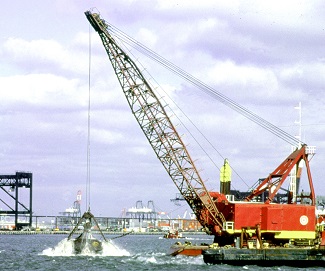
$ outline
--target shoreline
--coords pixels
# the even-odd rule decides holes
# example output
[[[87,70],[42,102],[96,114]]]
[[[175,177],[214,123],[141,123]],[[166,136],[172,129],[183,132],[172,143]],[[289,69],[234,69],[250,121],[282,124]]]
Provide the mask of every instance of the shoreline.
[[[39,231],[34,230],[32,231],[24,231],[4,230],[0,230],[0,235],[52,235],[69,235],[71,231],[47,231],[49,230]],[[132,232],[118,231],[120,232],[112,231],[101,231],[105,235],[122,235],[127,233],[129,235],[159,235],[164,236],[166,232]],[[202,232],[182,232],[182,235],[207,235],[206,233]],[[98,231],[91,231],[95,234],[99,234],[100,232]],[[79,234],[77,233],[82,233],[82,231],[77,231],[74,233]]]

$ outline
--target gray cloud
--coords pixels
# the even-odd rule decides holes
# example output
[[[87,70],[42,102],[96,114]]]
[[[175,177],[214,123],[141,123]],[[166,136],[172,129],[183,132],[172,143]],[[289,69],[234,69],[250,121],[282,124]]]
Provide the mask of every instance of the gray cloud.
[[[298,129],[294,123],[299,113],[293,108],[301,100],[303,111],[303,138],[308,144],[317,146],[319,151],[311,163],[317,194],[324,194],[321,181],[324,143],[322,137],[325,121],[322,112],[324,105],[323,89],[324,59],[322,46],[324,33],[324,20],[320,10],[324,4],[320,1],[311,3],[302,1],[294,5],[271,1],[249,1],[244,6],[242,2],[202,1],[193,4],[186,1],[111,1],[108,7],[107,1],[97,1],[96,5],[105,19],[165,57],[232,99],[292,134],[297,133]],[[0,42],[1,69],[0,80],[1,113],[0,158],[3,173],[12,173],[17,170],[28,170],[34,172],[34,205],[37,214],[57,214],[73,203],[78,190],[83,190],[85,197],[87,136],[88,78],[88,58],[89,26],[84,14],[88,4],[70,0],[68,8],[65,1],[43,1],[36,11],[31,1],[27,5],[12,0],[4,10],[20,10],[18,15],[13,17],[13,13],[4,14],[0,20],[2,24],[9,21],[16,23],[4,28]],[[138,200],[153,200],[162,211],[171,211],[177,208],[168,200],[174,197],[177,190],[151,149],[130,111],[97,34],[92,31],[91,102],[91,139],[92,209],[96,215],[119,215],[122,209],[130,207]],[[227,157],[239,176],[234,177],[234,187],[244,189],[275,168],[290,153],[290,146],[227,108],[200,91],[154,64],[132,49],[134,55],[163,87],[166,93],[162,93],[170,107],[179,113],[167,94],[182,107],[181,120],[198,139],[214,162],[210,161],[177,118],[172,117],[189,149],[209,188],[218,189],[218,168],[222,163],[223,157]],[[208,143],[183,116],[185,112],[214,146]]]

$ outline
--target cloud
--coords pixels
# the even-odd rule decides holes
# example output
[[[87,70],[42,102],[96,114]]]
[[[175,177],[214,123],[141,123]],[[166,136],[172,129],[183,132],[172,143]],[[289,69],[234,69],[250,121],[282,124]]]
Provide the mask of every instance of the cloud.
[[[43,1],[38,11],[31,2],[19,10],[19,16],[14,16],[15,23],[3,29],[3,37],[0,42],[1,69],[0,82],[1,109],[0,122],[3,131],[0,136],[0,159],[4,172],[11,173],[19,168],[34,172],[35,187],[35,211],[44,213],[49,212],[47,205],[56,214],[72,204],[79,189],[85,190],[86,169],[89,74],[89,40],[91,40],[91,71],[90,75],[91,105],[91,164],[92,168],[94,211],[103,215],[119,215],[122,207],[130,207],[138,200],[153,200],[169,210],[174,207],[169,201],[178,190],[159,162],[134,118],[125,99],[98,34],[91,30],[90,37],[88,21],[83,14],[89,4],[76,1],[69,2],[69,7],[62,1]],[[318,146],[319,152],[312,161],[315,188],[323,194],[321,183],[324,142],[322,138],[325,120],[322,112],[325,102],[322,92],[324,68],[323,45],[324,27],[323,2],[291,1],[287,2],[233,1],[132,1],[124,0],[111,2],[109,8],[105,0],[95,3],[103,18],[201,80],[245,107],[294,135],[298,129],[294,122],[298,116],[293,107],[301,100],[303,111],[303,135],[307,143]],[[181,79],[149,61],[131,48],[132,57],[147,75],[147,70],[166,91],[156,90],[166,99],[167,109],[172,108],[176,114],[187,115],[209,140],[212,145],[196,133],[203,152],[189,134],[195,134],[193,125],[171,116],[176,126],[209,187],[218,188],[218,168],[223,160],[214,148],[227,158],[239,174],[234,179],[235,188],[247,188],[241,179],[250,184],[274,169],[288,154],[290,146],[227,108]],[[9,10],[22,4],[12,0],[4,10]],[[13,20],[12,14],[4,14],[0,20],[4,22]],[[174,106],[172,101],[176,101],[184,113]],[[158,85],[150,78],[155,90]],[[204,151],[211,155],[213,164]],[[118,204],[116,208],[106,208]],[[46,194],[50,187],[51,195]]]
[[[9,38],[4,44],[2,50],[3,57],[9,60],[10,58],[11,65],[16,64],[16,66],[24,72],[47,73],[51,72],[51,73],[55,72],[56,74],[67,75],[67,73],[80,74],[87,74],[88,64],[88,59],[85,52],[77,52],[72,48],[68,48],[54,40],[45,40],[41,39],[28,41],[20,38]]]
[[[1,94],[6,109],[22,111],[29,107],[41,108],[44,110],[50,110],[54,108],[58,109],[59,108],[69,111],[81,105],[86,105],[86,97],[88,96],[82,94],[80,83],[79,79],[70,79],[52,74],[29,74],[25,75],[17,75],[0,78],[0,82],[3,87],[3,90]]]

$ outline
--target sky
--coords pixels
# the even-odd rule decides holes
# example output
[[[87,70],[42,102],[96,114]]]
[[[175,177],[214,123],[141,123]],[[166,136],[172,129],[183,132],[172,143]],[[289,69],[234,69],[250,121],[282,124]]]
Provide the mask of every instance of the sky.
[[[89,204],[95,216],[118,216],[141,200],[145,207],[149,201],[153,201],[157,212],[166,212],[170,217],[181,216],[190,208],[182,201],[180,207],[171,202],[178,190],[159,162],[137,123],[129,108],[99,37],[90,26],[83,12],[95,7],[105,20],[229,98],[292,135],[299,135],[299,110],[295,109],[301,101],[301,139],[310,146],[316,146],[316,153],[310,163],[316,195],[325,195],[322,179],[324,175],[325,145],[323,138],[325,131],[324,109],[325,63],[324,45],[325,35],[324,1],[172,1],[158,0],[144,1],[128,0],[96,1],[61,0],[25,1],[11,0],[2,2],[0,44],[0,127],[0,174],[13,174],[17,171],[33,172],[33,211],[35,215],[57,215],[73,205],[78,190],[82,190],[82,212]],[[247,191],[259,178],[266,177],[290,154],[290,145],[161,67],[130,47],[130,56],[143,68],[145,76],[150,75],[154,88],[166,101],[170,114],[209,190],[219,190],[219,170],[225,157],[233,168],[232,188]],[[89,85],[91,102],[90,119],[90,185],[87,186],[88,97]],[[301,188],[308,190],[306,179]]]

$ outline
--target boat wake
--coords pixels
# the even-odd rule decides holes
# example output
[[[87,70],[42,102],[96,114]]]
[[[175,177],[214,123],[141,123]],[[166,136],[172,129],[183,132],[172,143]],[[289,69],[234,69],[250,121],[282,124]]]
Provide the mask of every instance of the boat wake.
[[[102,241],[102,249],[101,253],[95,252],[90,248],[87,246],[84,247],[80,253],[75,253],[74,245],[74,241],[72,240],[68,240],[68,238],[66,238],[61,241],[53,248],[48,248],[42,251],[41,255],[52,256],[130,256],[130,253],[124,249],[119,248],[118,246],[114,244],[112,240],[106,241]]]
[[[172,266],[188,266],[186,265],[195,266],[200,266],[204,265],[205,267],[205,264],[202,257],[200,256],[195,257],[191,257],[180,255],[179,255],[175,257],[171,257],[165,253],[139,253],[141,254],[136,254],[122,260],[125,262],[137,264],[146,265],[165,266],[166,264]]]

